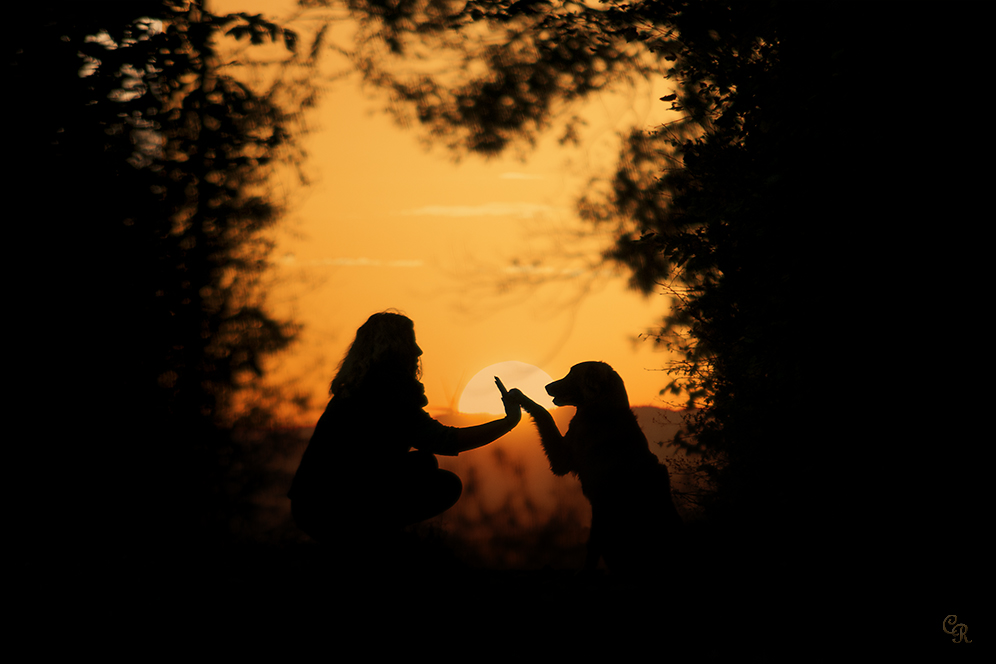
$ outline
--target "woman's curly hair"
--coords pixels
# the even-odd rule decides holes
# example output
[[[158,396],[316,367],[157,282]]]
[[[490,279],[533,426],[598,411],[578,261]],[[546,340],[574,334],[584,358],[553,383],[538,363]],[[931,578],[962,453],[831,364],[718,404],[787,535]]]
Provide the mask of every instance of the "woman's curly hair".
[[[415,339],[413,320],[395,311],[386,311],[372,315],[357,331],[356,337],[339,366],[337,372],[330,385],[330,395],[345,397],[356,396],[369,390],[375,390],[385,399],[404,397],[412,389],[411,397],[425,402],[424,389],[419,380],[421,375],[420,354]]]

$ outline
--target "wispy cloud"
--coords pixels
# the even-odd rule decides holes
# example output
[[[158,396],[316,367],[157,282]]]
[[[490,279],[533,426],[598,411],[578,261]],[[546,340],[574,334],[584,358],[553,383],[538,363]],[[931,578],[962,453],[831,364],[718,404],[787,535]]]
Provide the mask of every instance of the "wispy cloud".
[[[544,179],[545,176],[533,174],[516,172],[508,172],[500,174],[499,179],[524,180],[539,180]]]
[[[402,268],[418,268],[424,266],[424,261],[417,259],[385,260],[362,257],[348,257],[313,259],[306,261],[298,261],[293,254],[287,254],[280,259],[281,263],[299,266],[325,266],[348,267],[379,267]]]
[[[568,267],[559,267],[536,265],[511,265],[503,268],[503,272],[511,274],[520,275],[561,276],[577,277],[591,271],[590,268]]]
[[[492,202],[471,206],[458,206],[434,205],[403,211],[402,214],[410,216],[477,217],[498,216],[532,218],[539,216],[555,214],[557,208],[547,205],[523,202]]]

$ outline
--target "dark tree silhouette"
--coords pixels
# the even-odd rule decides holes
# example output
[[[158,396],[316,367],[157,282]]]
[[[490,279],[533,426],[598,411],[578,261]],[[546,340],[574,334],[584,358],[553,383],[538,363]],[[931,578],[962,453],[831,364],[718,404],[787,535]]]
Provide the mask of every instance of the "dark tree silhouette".
[[[43,527],[68,541],[112,543],[123,553],[160,551],[179,542],[193,547],[203,533],[222,533],[240,484],[246,480],[244,453],[230,435],[241,412],[234,399],[252,392],[266,356],[288,346],[295,327],[266,313],[257,281],[270,249],[264,234],[282,212],[266,187],[271,164],[300,156],[290,136],[295,118],[280,89],[255,89],[234,77],[215,51],[224,34],[254,43],[278,40],[291,50],[297,36],[256,15],[212,15],[200,1],[161,0],[144,2],[60,3],[36,8],[22,2],[15,10],[18,29],[7,48],[9,157],[13,165],[8,199],[21,203],[13,233],[38,259],[45,280],[17,292],[18,312],[39,312],[20,321],[24,344],[39,363],[29,377],[41,416],[56,423],[32,481],[50,519]]]
[[[923,486],[905,481],[908,472],[936,441],[913,430],[920,414],[910,406],[923,398],[912,388],[918,342],[911,337],[909,314],[926,293],[949,299],[953,295],[916,279],[919,263],[911,256],[929,254],[950,265],[944,254],[958,244],[954,237],[933,233],[926,245],[909,233],[910,225],[933,228],[938,218],[971,219],[976,203],[965,147],[950,142],[932,151],[951,171],[919,168],[918,121],[898,110],[903,90],[914,89],[920,76],[945,77],[954,88],[969,83],[977,70],[983,41],[971,29],[967,6],[935,19],[935,63],[914,70],[906,63],[917,18],[890,3],[863,8],[854,3],[643,3],[633,8],[649,21],[674,26],[679,44],[671,75],[679,86],[673,103],[691,123],[630,137],[608,197],[583,201],[581,211],[595,223],[616,223],[618,241],[607,257],[631,268],[633,286],[646,293],[663,287],[673,293],[673,305],[658,338],[684,354],[672,388],[680,388],[703,405],[684,442],[697,451],[721,454],[720,491],[711,515],[739,524],[754,523],[760,514],[776,514],[775,530],[791,522],[793,547],[830,548],[852,561],[857,541],[916,540],[919,532],[943,533],[945,506],[922,494]],[[975,502],[947,459],[933,477],[967,507]],[[973,297],[967,293],[948,300],[958,315],[973,317]],[[869,406],[882,415],[866,418],[855,433],[847,426],[849,414]],[[899,450],[889,441],[907,439],[911,448]],[[895,494],[905,494],[901,510],[894,509]],[[935,449],[960,449],[952,439]]]
[[[339,50],[349,56],[367,83],[392,94],[393,110],[404,124],[417,123],[427,130],[429,142],[445,144],[457,154],[468,152],[489,157],[519,144],[531,144],[550,124],[551,118],[570,111],[570,103],[633,78],[652,75],[655,58],[646,58],[647,50],[640,45],[630,45],[613,22],[611,13],[571,2],[450,2],[446,0],[301,0],[301,7],[346,7],[359,26],[352,46]]]

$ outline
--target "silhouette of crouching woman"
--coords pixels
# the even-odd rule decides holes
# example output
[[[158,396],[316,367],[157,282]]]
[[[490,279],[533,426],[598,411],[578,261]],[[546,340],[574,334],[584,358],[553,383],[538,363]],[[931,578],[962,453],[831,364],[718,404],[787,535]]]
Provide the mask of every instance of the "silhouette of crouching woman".
[[[451,456],[486,445],[512,430],[521,419],[521,407],[501,388],[506,417],[477,426],[462,428],[448,427],[432,419],[423,409],[428,404],[420,379],[420,349],[416,343],[413,321],[398,313],[384,312],[373,315],[360,327],[331,384],[331,398],[313,433],[289,491],[294,519],[299,528],[321,544],[364,548],[413,524],[438,515],[456,503],[463,489],[458,476],[437,466],[436,454]]]

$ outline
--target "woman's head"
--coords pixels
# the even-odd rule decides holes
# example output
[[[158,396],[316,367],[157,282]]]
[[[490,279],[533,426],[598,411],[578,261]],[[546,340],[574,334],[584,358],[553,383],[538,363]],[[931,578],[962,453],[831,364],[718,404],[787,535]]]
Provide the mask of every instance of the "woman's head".
[[[420,357],[422,352],[416,343],[412,319],[390,310],[372,315],[357,331],[356,337],[346,354],[330,387],[330,394],[350,396],[368,379],[377,381],[407,379],[417,384],[420,377]]]

